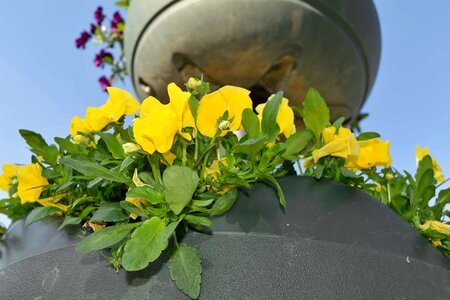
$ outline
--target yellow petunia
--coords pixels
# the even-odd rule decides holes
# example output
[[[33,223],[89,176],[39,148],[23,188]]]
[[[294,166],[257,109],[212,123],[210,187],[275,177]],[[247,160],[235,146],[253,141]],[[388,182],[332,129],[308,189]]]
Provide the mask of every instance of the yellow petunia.
[[[432,164],[434,173],[434,177],[438,182],[442,182],[445,180],[443,174],[443,172],[441,168],[437,163],[435,159],[430,156],[432,159]],[[429,155],[429,152],[428,147],[422,148],[418,145],[417,144],[416,151],[416,161],[417,165],[426,155]]]
[[[137,114],[140,108],[140,105],[138,101],[127,91],[114,87],[108,87],[107,89],[109,96],[109,97],[108,101],[106,105],[121,107],[125,104],[125,109],[122,114],[123,115],[132,115]]]
[[[25,165],[20,167],[17,172],[18,184],[18,190],[17,192],[22,204],[27,203],[32,203],[36,202],[39,198],[43,190],[43,186],[48,185],[48,180],[42,176],[42,168],[39,164],[35,163],[33,164]]]
[[[92,128],[90,128],[85,119],[80,118],[79,116],[76,116],[72,118],[70,125],[70,131],[72,136],[75,137],[79,132],[87,134],[93,132]]]
[[[0,177],[0,188],[5,191],[9,193],[9,187],[12,183],[12,178],[16,176],[17,172],[20,167],[20,166],[17,165],[6,164],[2,165],[3,173]]]
[[[205,169],[204,178],[205,176],[205,178],[209,176],[213,179],[212,180],[216,181],[218,177],[219,174],[220,176],[220,168],[219,161],[217,160],[213,160],[213,161],[209,167]],[[220,159],[220,163],[224,165],[224,166],[228,166],[228,161],[226,157]]]
[[[216,91],[206,95],[201,100],[197,112],[197,128],[201,134],[212,138],[218,131],[217,123],[227,110],[228,112],[228,121],[227,126],[221,128],[223,129],[220,136],[224,136],[230,131],[235,131],[241,129],[242,112],[246,108],[252,108],[252,102],[249,95],[250,91],[239,87],[231,86],[225,86]]]
[[[117,122],[124,115],[136,114],[139,110],[140,106],[139,102],[127,91],[113,87],[109,87],[107,90],[109,94],[109,98],[105,104],[99,107],[87,107],[85,118],[75,117],[72,119],[71,126],[71,135],[74,136],[78,134],[78,132],[89,133],[102,130],[111,123]]]
[[[65,212],[68,210],[68,205],[66,205],[58,203],[59,201],[65,197],[64,193],[60,195],[57,195],[55,196],[37,200],[37,202],[43,206],[51,206],[56,207],[60,209]]]
[[[134,120],[133,127],[133,133],[138,144],[148,153],[153,154],[156,150],[160,153],[166,153],[171,149],[175,135],[178,131],[176,114],[170,106],[161,104],[158,100],[150,96],[149,98],[145,99],[141,108],[141,113],[145,116]]]
[[[280,129],[279,133],[284,135],[286,139],[287,138],[296,132],[296,129],[294,121],[294,114],[292,109],[289,105],[289,99],[283,98],[279,108],[277,116],[276,121]],[[266,104],[259,104],[255,109],[258,114],[259,118],[261,121],[264,108]],[[273,95],[267,100],[270,101],[273,97]]]
[[[420,225],[419,226],[421,230],[425,230],[429,229],[434,230],[438,232],[443,234],[450,235],[450,226],[449,224],[445,224],[441,222],[434,220],[427,220],[424,224]]]
[[[371,140],[359,141],[359,155],[355,156],[350,156],[346,159],[345,166],[347,168],[353,170],[367,169],[373,167],[380,166],[384,167],[388,167],[392,164],[392,159],[389,152],[390,145],[390,141],[384,141],[377,139],[369,139]]]
[[[321,158],[327,156],[332,156],[345,158],[359,154],[359,145],[353,133],[349,129],[345,128],[340,128],[338,134],[336,135],[336,127],[328,127],[323,130],[322,134],[326,145],[319,149],[315,149],[312,154],[315,164]]]
[[[178,133],[185,139],[190,141],[192,138],[190,134],[182,131],[184,127],[185,128],[190,127],[195,129],[195,121],[190,109],[189,102],[191,95],[189,92],[182,91],[175,83],[170,83],[167,88],[170,101],[169,106],[173,109],[176,114],[177,120]]]

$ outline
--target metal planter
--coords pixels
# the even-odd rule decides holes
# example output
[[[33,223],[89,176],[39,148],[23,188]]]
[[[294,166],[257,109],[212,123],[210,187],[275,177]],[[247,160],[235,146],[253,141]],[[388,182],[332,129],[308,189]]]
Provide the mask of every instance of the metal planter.
[[[280,180],[287,202],[287,208],[284,212],[278,205],[276,193],[272,188],[263,184],[256,184],[252,190],[241,192],[233,209],[224,216],[214,219],[213,233],[209,235],[192,232],[187,235],[184,241],[198,248],[203,260],[203,280],[200,299],[363,299],[450,299],[450,265],[447,259],[433,247],[409,225],[377,200],[363,193],[338,183],[301,177],[285,177]],[[172,283],[166,268],[167,254],[144,271],[129,274],[122,270],[117,273],[105,262],[100,253],[78,254],[74,248],[80,237],[79,230],[57,232],[58,223],[51,219],[24,228],[22,223],[16,223],[7,234],[1,250],[0,269],[0,293],[4,299],[183,299],[187,298]]]
[[[203,0],[134,0],[129,10],[125,35],[125,50],[127,63],[135,89],[141,99],[152,95],[163,101],[167,101],[166,85],[173,81],[181,86],[191,76],[203,76],[215,88],[228,84],[241,86],[251,90],[253,99],[257,102],[264,102],[270,94],[282,89],[293,104],[300,105],[308,88],[312,86],[319,90],[328,102],[333,119],[341,116],[355,117],[368,95],[375,79],[380,59],[380,26],[375,8],[371,0],[217,0],[213,1]]]

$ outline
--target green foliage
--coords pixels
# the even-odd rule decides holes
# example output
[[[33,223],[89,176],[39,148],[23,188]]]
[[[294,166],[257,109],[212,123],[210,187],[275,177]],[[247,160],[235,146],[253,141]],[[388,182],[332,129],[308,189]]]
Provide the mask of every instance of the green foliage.
[[[152,262],[158,258],[163,250],[167,248],[168,242],[165,236],[165,232],[166,226],[163,220],[157,217],[153,217],[146,221],[134,231],[129,241],[125,244],[122,262],[123,267],[128,271],[136,271],[141,270],[148,266],[149,263]]]
[[[78,252],[89,252],[103,249],[109,247],[111,247],[120,242],[127,237],[127,236],[139,223],[134,224],[118,225],[107,227],[95,232],[84,239],[78,244],[76,248]]]
[[[196,299],[199,297],[200,289],[202,268],[201,265],[201,259],[197,251],[194,247],[184,244],[179,244],[177,248],[172,253],[168,263],[168,267],[170,272],[170,276],[180,290],[192,299]]]
[[[306,128],[312,131],[315,137],[316,144],[319,143],[321,134],[330,121],[329,110],[324,100],[316,89],[310,88],[308,91],[303,103],[303,120],[305,124]]]
[[[29,225],[46,217],[51,216],[60,211],[60,209],[56,207],[50,206],[46,206],[48,207],[37,207],[30,212],[27,217],[25,222],[25,226],[29,226]]]
[[[163,183],[166,190],[164,191],[165,198],[170,208],[174,213],[178,215],[191,200],[194,193],[197,188],[199,182],[199,178],[198,173],[187,167],[177,166],[171,166],[166,169],[163,175]]]
[[[450,202],[450,188],[444,190],[436,180],[436,163],[428,154],[423,157],[414,176],[406,172],[402,173],[390,167],[390,161],[380,161],[380,147],[361,155],[362,146],[379,140],[380,134],[373,132],[362,132],[357,138],[344,127],[345,118],[340,118],[330,124],[329,110],[324,100],[315,89],[309,89],[302,107],[294,110],[306,127],[284,137],[277,121],[281,105],[286,109],[281,91],[267,102],[261,115],[256,115],[250,107],[242,111],[242,127],[246,130],[239,138],[231,132],[223,136],[220,129],[214,137],[203,136],[196,128],[181,128],[192,135],[192,139],[185,139],[179,133],[175,137],[169,153],[150,153],[131,144],[137,144],[132,127],[125,127],[123,117],[100,132],[81,133],[75,137],[55,138],[56,145],[48,145],[40,134],[25,130],[20,132],[34,154],[33,161],[42,172],[40,184],[41,193],[37,200],[22,204],[18,196],[19,185],[16,173],[9,179],[9,198],[0,200],[0,213],[6,214],[14,221],[27,216],[27,225],[52,215],[64,217],[61,227],[82,225],[95,230],[78,244],[77,250],[81,252],[94,251],[107,248],[111,255],[106,259],[117,269],[121,267],[128,271],[139,271],[160,258],[162,252],[171,244],[168,266],[171,277],[179,289],[190,298],[198,298],[200,294],[202,270],[200,256],[196,249],[179,241],[190,229],[210,233],[213,223],[211,218],[228,212],[238,200],[238,190],[251,187],[253,182],[266,181],[276,190],[280,206],[289,208],[277,178],[283,176],[293,176],[298,172],[303,176],[334,180],[367,192],[392,209],[417,229],[445,254],[450,256],[450,235],[437,227],[427,226],[432,220],[446,227],[450,213],[445,208]],[[191,80],[187,86],[191,94],[188,105],[195,120],[201,103],[199,98],[209,92],[209,85],[201,80]],[[372,164],[366,167],[357,166],[352,159],[369,156]],[[225,111],[220,120],[232,121],[229,111]]]

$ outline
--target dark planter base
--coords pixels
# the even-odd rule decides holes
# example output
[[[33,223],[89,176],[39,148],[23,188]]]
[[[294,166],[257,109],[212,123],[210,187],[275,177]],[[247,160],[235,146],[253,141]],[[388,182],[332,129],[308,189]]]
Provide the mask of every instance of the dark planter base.
[[[269,187],[259,183],[247,194],[241,193],[236,205],[228,215],[214,219],[214,235],[191,233],[186,236],[185,241],[199,249],[203,263],[202,299],[327,299],[331,298],[350,299],[368,298],[373,299],[450,299],[450,262],[405,222],[375,199],[340,184],[324,181],[318,182],[310,178],[287,177],[279,180],[285,192],[288,207],[284,213],[278,206],[275,192]],[[76,233],[56,232],[57,224],[52,219],[34,224],[18,235],[22,228],[19,222],[8,232],[0,261],[0,295],[5,299],[186,299],[171,281],[165,264],[166,256],[142,272],[128,273],[122,270],[117,273],[103,259],[100,253],[78,254],[73,247],[79,239]],[[47,242],[43,236],[37,237],[33,230],[51,238],[58,234],[58,242]],[[49,227],[54,229],[42,231],[42,227]]]

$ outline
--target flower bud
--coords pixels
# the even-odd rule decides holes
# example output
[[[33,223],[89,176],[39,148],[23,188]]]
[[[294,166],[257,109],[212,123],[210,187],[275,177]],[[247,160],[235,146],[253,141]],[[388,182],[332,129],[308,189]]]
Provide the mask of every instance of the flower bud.
[[[190,78],[189,79],[187,83],[188,87],[188,88],[194,90],[200,86],[202,82],[201,80],[196,79],[192,77]]]
[[[73,144],[76,144],[89,145],[90,141],[91,140],[87,137],[82,135],[75,135],[73,138]]]
[[[229,127],[231,123],[227,120],[224,120],[220,122],[218,126],[219,129],[223,131],[223,130],[227,130]]]
[[[382,188],[380,184],[378,182],[375,188],[375,191],[379,193],[381,192]]]
[[[387,172],[385,176],[386,180],[390,181],[394,179],[394,175],[393,174],[389,172],[388,174]]]
[[[139,145],[132,143],[126,143],[121,145],[126,155],[127,154],[128,154],[135,151],[142,149]]]

